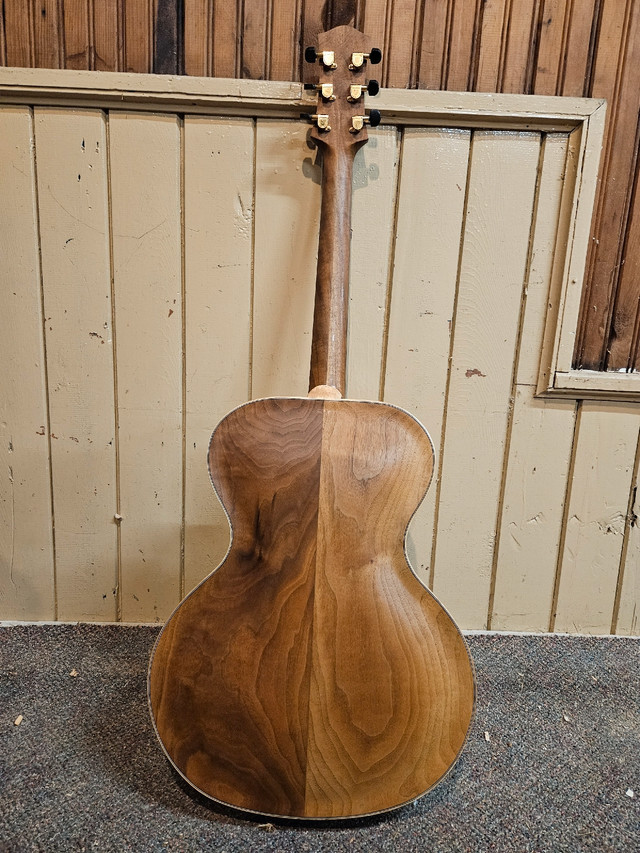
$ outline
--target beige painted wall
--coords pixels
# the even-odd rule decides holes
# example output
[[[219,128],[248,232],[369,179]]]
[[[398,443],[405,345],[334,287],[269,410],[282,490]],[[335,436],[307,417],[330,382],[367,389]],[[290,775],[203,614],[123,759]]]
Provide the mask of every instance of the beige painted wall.
[[[210,431],[225,413],[249,397],[306,394],[320,197],[318,164],[306,140],[307,127],[276,104],[286,84],[248,84],[271,106],[253,110],[230,86],[231,111],[190,97],[181,104],[132,95],[133,77],[107,97],[92,90],[96,77],[86,71],[71,102],[34,79],[22,96],[0,99],[0,271],[4,304],[0,322],[0,619],[164,621],[183,595],[216,566],[228,547],[228,524],[208,482],[206,452]],[[547,311],[559,256],[566,248],[563,207],[576,173],[569,130],[550,123],[437,120],[433,115],[426,125],[404,120],[377,129],[357,157],[354,186],[351,312],[348,377],[348,396],[388,400],[413,412],[430,431],[437,451],[437,476],[409,531],[408,549],[417,572],[433,589],[463,628],[639,634],[640,540],[634,512],[638,473],[639,403],[607,400],[543,399],[535,396]],[[488,97],[467,94],[469,115]],[[126,90],[127,104],[112,94]]]

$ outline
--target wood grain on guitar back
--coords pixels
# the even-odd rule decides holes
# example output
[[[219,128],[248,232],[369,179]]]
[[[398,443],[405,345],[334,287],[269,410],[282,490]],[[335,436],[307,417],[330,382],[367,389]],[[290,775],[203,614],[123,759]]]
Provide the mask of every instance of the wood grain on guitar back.
[[[473,709],[473,675],[464,641],[449,616],[409,569],[403,549],[406,526],[430,483],[433,460],[430,439],[409,414],[386,404],[334,400],[286,398],[255,401],[233,411],[219,425],[212,438],[209,457],[212,479],[231,520],[232,545],[224,563],[181,604],[160,635],[150,670],[150,700],[158,734],[171,761],[193,785],[215,800],[262,814],[314,818],[335,818],[375,813],[408,802],[432,787],[447,771],[462,747]]]

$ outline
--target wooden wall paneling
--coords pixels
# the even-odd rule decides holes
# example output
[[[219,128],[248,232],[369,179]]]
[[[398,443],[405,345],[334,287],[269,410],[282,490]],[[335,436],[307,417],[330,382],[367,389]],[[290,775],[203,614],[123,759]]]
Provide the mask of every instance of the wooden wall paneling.
[[[160,74],[184,74],[184,57],[183,8],[184,0],[155,0],[153,59],[153,72]]]
[[[306,45],[301,45],[302,0],[295,2],[288,0],[272,0],[272,13],[269,73],[269,79],[276,80],[300,80],[301,55]]]
[[[306,396],[308,387],[319,224],[321,169],[316,163],[316,151],[307,144],[308,127],[303,123],[259,119],[257,126],[256,161],[254,276],[252,362],[252,397],[275,396]]]
[[[71,69],[87,69],[91,68],[90,60],[89,7],[87,0],[62,0],[62,33],[64,44],[63,67]]]
[[[213,429],[226,414],[250,397],[251,296],[253,227],[254,125],[253,120],[186,116],[184,132],[185,288],[186,293],[185,314],[185,431],[185,591],[189,591],[217,566],[224,556],[229,542],[229,528],[226,517],[211,485],[207,465],[207,451]]]
[[[124,621],[156,621],[166,618],[179,601],[181,562],[182,492],[182,303],[181,284],[180,159],[180,127],[175,115],[110,113],[109,134],[117,386],[121,585],[121,614]]]
[[[211,47],[212,43],[212,25],[213,11],[211,5],[211,0],[184,0],[184,73],[193,76],[210,76]]]
[[[625,521],[637,446],[639,421],[637,408],[630,405],[597,401],[582,401],[577,428],[571,486],[564,526],[564,541],[558,568],[556,606],[549,630],[574,633],[609,634],[611,627],[625,527]]]
[[[59,620],[113,621],[116,616],[117,578],[116,477],[110,257],[107,237],[109,230],[105,120],[102,111],[87,109],[73,112],[55,108],[35,109],[35,133],[44,302],[54,506],[58,616]]]
[[[440,456],[452,326],[470,144],[470,131],[411,128],[404,131],[393,271],[385,378],[384,399],[409,411],[421,421],[431,436],[436,451],[436,472]],[[408,543],[412,565],[424,583],[429,582],[434,520],[438,483],[436,475],[410,527]]]
[[[35,60],[33,37],[33,5],[31,0],[25,3],[25,0],[3,0],[2,8],[5,32],[6,56],[6,65],[10,67],[35,67]]]
[[[541,139],[538,133],[478,131],[473,135],[468,195],[454,329],[451,371],[446,404],[446,430],[440,465],[440,484],[433,563],[434,589],[462,628],[486,628],[490,593],[495,532],[512,391],[513,369],[527,260]]]
[[[537,27],[536,63],[533,84],[533,92],[537,94],[555,95],[560,93],[563,70],[563,60],[565,52],[568,32],[568,22],[570,17],[573,0],[543,0]]]
[[[582,318],[576,349],[576,365],[588,369],[603,369],[609,337],[612,304],[621,263],[620,250],[625,231],[630,199],[629,184],[637,159],[635,136],[640,98],[640,6],[636,3],[605,2],[603,6],[598,47],[595,61],[591,95],[608,99],[608,116],[600,172],[601,181],[596,201],[593,226],[594,241],[590,252],[587,281],[583,296]],[[609,362],[609,368],[626,367],[628,355],[618,363]],[[617,347],[617,355],[621,358],[622,348]]]
[[[640,529],[638,523],[638,499],[640,483],[640,441],[637,450],[626,522],[621,571],[618,579],[617,602],[617,611],[612,622],[611,631],[619,635],[632,636],[640,636]]]
[[[618,269],[618,287],[612,311],[611,334],[609,344],[609,366],[618,369],[638,370],[638,341],[640,337],[640,196],[638,190],[638,151],[640,144],[640,119],[636,131],[633,174],[629,195],[629,211],[626,223],[626,232],[620,250],[621,259]]]
[[[476,77],[474,91],[487,92],[500,92],[505,56],[505,36],[510,8],[509,0],[493,0],[493,2],[485,2],[482,8],[481,27],[478,35],[479,41]]]
[[[252,79],[268,79],[269,56],[271,41],[270,37],[271,19],[269,5],[269,0],[253,0],[253,2],[243,4],[242,35],[240,42],[241,46],[241,77]]]
[[[526,300],[517,363],[508,457],[505,461],[503,497],[494,562],[494,576],[489,628],[500,630],[547,631],[551,611],[564,505],[574,429],[576,405],[574,401],[550,401],[535,398],[539,357],[547,311],[563,192],[563,178],[567,161],[568,139],[566,134],[549,134],[543,141],[542,162],[536,201],[534,226],[526,288]]]
[[[3,203],[0,207],[0,256],[3,262],[2,283],[3,309],[0,313],[0,336],[3,367],[0,377],[0,608],[4,619],[50,620],[55,618],[55,590],[48,417],[39,260],[37,205],[31,112],[28,107],[3,107],[0,113],[0,185],[3,191]]]
[[[395,127],[382,127],[369,132],[369,142],[357,153],[354,165],[350,275],[350,295],[348,331],[346,396],[355,399],[379,400],[381,391],[383,356],[387,307],[389,264],[395,226],[395,207],[398,165],[399,133]]]
[[[509,12],[508,28],[505,34],[505,40],[501,91],[507,93],[530,93],[532,84],[535,36],[538,22],[540,0],[512,0]]]
[[[377,66],[373,75],[379,82],[381,86],[388,86],[388,80],[389,40],[389,21],[392,10],[393,0],[366,0],[364,7],[363,21],[361,28],[371,40],[371,47],[377,47],[382,50],[383,55],[381,65]]]
[[[93,27],[93,55],[91,68],[100,71],[124,71],[122,22],[124,11],[122,7],[124,0],[113,0],[107,3],[91,0],[91,4]]]
[[[477,2],[455,2],[451,22],[448,50],[447,72],[443,81],[443,87],[450,91],[468,91],[473,89],[476,63],[475,50],[478,44],[476,27],[478,23],[481,4]]]
[[[421,34],[417,71],[417,87],[427,89],[438,89],[442,88],[443,73],[449,36],[450,16],[452,4],[449,0],[445,2],[438,0],[424,0],[423,7],[423,18],[421,24]]]
[[[210,76],[221,77],[241,77],[240,56],[241,23],[239,16],[241,6],[239,0],[213,0],[212,47],[212,56],[210,68]]]
[[[134,2],[124,0],[123,26],[124,30],[124,71],[129,72],[150,73],[153,69],[154,23],[154,0],[138,0]]]

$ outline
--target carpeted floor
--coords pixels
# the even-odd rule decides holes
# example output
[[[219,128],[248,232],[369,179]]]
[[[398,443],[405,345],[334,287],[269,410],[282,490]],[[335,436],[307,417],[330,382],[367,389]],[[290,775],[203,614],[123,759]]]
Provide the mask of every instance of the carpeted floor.
[[[224,851],[228,853],[255,851],[386,851],[441,853],[451,851],[539,853],[640,852],[640,645],[637,640],[552,637],[473,635],[468,640],[476,663],[479,693],[476,718],[464,755],[446,781],[411,807],[367,821],[329,826],[273,825],[214,810],[188,791],[172,772],[155,739],[146,706],[146,666],[157,629],[145,627],[83,626],[13,626],[0,629],[0,853],[96,851]]]

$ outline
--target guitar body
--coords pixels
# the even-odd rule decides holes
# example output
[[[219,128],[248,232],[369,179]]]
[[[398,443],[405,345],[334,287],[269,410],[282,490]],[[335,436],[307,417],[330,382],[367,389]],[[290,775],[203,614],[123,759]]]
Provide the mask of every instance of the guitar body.
[[[183,601],[164,627],[153,654],[149,676],[150,709],[164,750],[178,771],[195,787],[211,799],[241,809],[272,816],[333,819],[371,814],[395,808],[425,793],[446,774],[464,744],[474,705],[473,669],[464,640],[448,614],[411,571],[404,552],[405,531],[430,482],[433,465],[432,443],[422,426],[405,411],[386,404],[333,399],[277,398],[254,401],[234,410],[215,429],[209,451],[210,475],[231,522],[232,542],[224,562]]]

